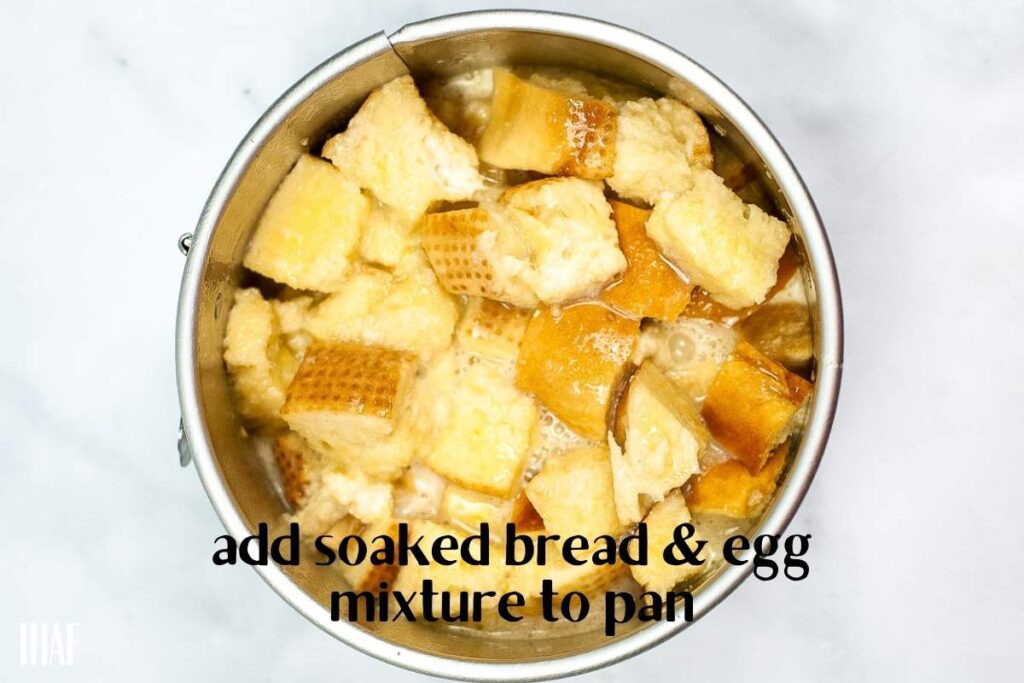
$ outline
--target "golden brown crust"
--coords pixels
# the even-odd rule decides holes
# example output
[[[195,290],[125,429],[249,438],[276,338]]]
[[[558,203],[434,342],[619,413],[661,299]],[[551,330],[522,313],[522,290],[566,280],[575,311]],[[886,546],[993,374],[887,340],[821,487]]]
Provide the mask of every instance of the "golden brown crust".
[[[648,317],[673,322],[687,306],[693,286],[687,283],[665,262],[653,241],[647,235],[644,226],[651,212],[625,203],[614,200],[610,202],[619,237],[619,245],[628,262],[627,268],[621,279],[613,283],[601,293],[601,300],[629,315],[637,317]]]
[[[491,215],[486,209],[472,208],[431,214],[424,217],[422,225],[422,244],[434,271],[443,287],[450,292],[492,298],[500,296],[490,260],[477,249],[477,239],[491,221]]]
[[[812,321],[807,306],[797,303],[785,303],[763,305],[739,323],[736,328],[742,337],[766,355],[790,369],[803,375],[809,367],[813,352]]]
[[[542,530],[544,526],[543,520],[538,512],[524,492],[520,492],[517,496],[514,502],[510,520],[516,527],[517,532],[522,533]]]
[[[531,392],[554,414],[580,435],[603,442],[608,428],[609,411],[639,337],[639,321],[625,318],[597,303],[583,303],[562,308],[557,315],[549,306],[540,308],[531,320],[522,343],[517,364],[516,384],[522,389]]]
[[[281,480],[284,496],[290,505],[296,508],[304,498],[310,481],[309,470],[304,447],[301,437],[293,432],[288,432],[277,437],[273,445],[273,450]]]
[[[813,385],[769,358],[746,342],[740,342],[719,372],[710,388],[702,409],[702,415],[712,435],[754,474],[761,471],[775,446],[789,435],[793,418],[810,393]]]
[[[690,511],[694,513],[715,513],[737,518],[749,518],[760,514],[775,491],[778,479],[786,462],[786,447],[780,447],[757,474],[751,474],[744,464],[736,460],[729,460],[713,466],[703,474],[693,479],[689,485],[686,497]]]
[[[528,255],[511,228],[493,211],[479,207],[430,214],[423,218],[421,239],[423,248],[441,286],[449,292],[492,299],[523,307],[531,307],[536,304],[536,294],[517,276],[507,276],[499,263],[499,259],[507,259],[526,267]]]
[[[346,342],[323,343],[319,341],[310,347],[288,390],[286,401],[282,412],[286,415],[310,411],[349,413],[389,420],[395,419],[399,401],[416,359],[412,354],[383,347]]]

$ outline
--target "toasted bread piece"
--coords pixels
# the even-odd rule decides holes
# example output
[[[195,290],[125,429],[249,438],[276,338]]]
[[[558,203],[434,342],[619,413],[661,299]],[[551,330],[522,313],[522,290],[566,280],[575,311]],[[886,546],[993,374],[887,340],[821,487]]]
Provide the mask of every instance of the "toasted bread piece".
[[[678,525],[692,521],[685,499],[681,491],[673,491],[651,509],[644,521],[648,530],[649,562],[644,565],[631,565],[630,570],[635,580],[648,591],[663,593],[671,590],[679,583],[698,574],[703,570],[703,566],[686,563],[675,566],[665,561],[661,550],[673,544],[675,529]],[[701,536],[696,532],[687,542],[689,547],[695,550],[697,541]],[[706,548],[698,557],[706,562],[708,558]],[[677,559],[684,559],[683,555],[677,551],[672,552]]]
[[[394,582],[399,571],[398,564],[374,564],[368,559],[373,551],[381,546],[380,538],[387,537],[396,543],[398,536],[398,522],[392,519],[387,519],[373,524],[365,525],[355,518],[350,516],[339,522],[327,532],[333,537],[325,542],[336,551],[341,540],[345,536],[358,534],[364,539],[369,550],[367,557],[363,562],[351,565],[341,561],[337,563],[343,576],[353,590],[359,592],[367,591],[375,593],[379,591],[381,584],[390,584]]]
[[[518,591],[527,599],[520,613],[527,615],[535,615],[541,612],[540,594],[544,580],[552,580],[552,590],[563,596],[570,591],[578,591],[593,598],[610,589],[629,574],[624,563],[604,564],[597,565],[589,561],[581,565],[572,565],[564,561],[560,553],[549,553],[546,562],[543,566],[534,561],[521,565],[507,567],[503,590],[507,592]]]
[[[543,521],[543,528],[564,537],[578,533],[592,540],[602,534],[616,535],[625,528],[616,515],[611,467],[607,448],[592,446],[574,449],[560,455],[549,457],[538,474],[527,483],[524,493]]]
[[[425,566],[414,563],[401,567],[392,586],[393,590],[408,594],[422,592],[424,580],[431,580],[435,591],[452,593],[482,591],[493,591],[499,594],[505,582],[506,567],[499,560],[501,552],[500,548],[491,548],[491,563],[474,565],[459,560],[450,566],[432,562]],[[409,536],[413,541],[422,536],[420,546],[427,551],[439,536],[453,536],[461,543],[468,535],[455,528],[425,520],[415,520],[409,523]],[[417,599],[412,607],[419,614],[423,604]],[[446,557],[458,558],[458,551],[447,551]],[[487,607],[496,603],[496,598],[485,600],[483,604]],[[458,600],[452,600],[453,610],[459,604]]]
[[[321,443],[321,448],[325,454],[347,466],[356,468],[375,478],[388,481],[396,479],[402,475],[412,460],[415,451],[414,434],[404,415],[405,411],[400,409],[394,432],[368,443],[356,443],[339,439],[329,443]]]
[[[393,489],[390,484],[369,477],[358,469],[353,468],[347,471],[335,470],[324,474],[321,490],[332,496],[347,513],[367,524],[379,523],[393,518]]]
[[[422,243],[430,263],[442,286],[451,293],[478,296],[530,309],[537,304],[537,297],[529,281],[529,249],[506,214],[496,207],[479,207],[431,214],[422,221]]]
[[[415,370],[415,358],[410,354],[383,347],[347,342],[317,343],[311,346],[288,390],[282,414],[291,428],[313,444],[328,449],[375,444],[391,435],[394,430]]]
[[[711,145],[707,130],[696,112],[679,101],[669,98],[654,99],[645,98],[625,103],[620,107],[614,173],[608,180],[609,187],[622,197],[654,205],[659,200],[686,192],[693,185],[693,169],[711,169],[713,162]]]
[[[740,461],[728,460],[711,467],[705,472],[691,481],[686,496],[688,507],[692,513],[714,513],[736,518],[751,518],[761,513],[775,491],[778,479],[786,462],[786,449],[780,448],[766,463],[763,469],[754,476]]]
[[[690,318],[684,315],[672,323],[662,323],[646,326],[641,333],[641,346],[657,367],[697,404],[702,403],[719,370],[731,353],[738,339],[737,333],[726,324],[706,319]]]
[[[515,388],[509,378],[488,364],[477,363],[468,366],[456,377],[447,397],[434,396],[432,400],[445,402],[445,408],[437,412],[440,422],[432,427],[433,436],[424,460],[432,469],[463,487],[494,496],[509,497],[519,484],[537,419],[537,411],[533,401]]]
[[[708,441],[708,433],[691,401],[649,361],[645,361],[633,376],[618,406],[616,425],[616,438],[622,445],[622,452],[613,451],[611,459],[617,513],[621,521],[628,524],[640,521],[646,511],[643,502],[657,502],[663,500],[668,492],[683,485],[694,474],[700,471],[699,458]]]
[[[306,447],[299,435],[293,432],[286,432],[275,439],[273,445],[273,451],[281,481],[283,492],[286,500],[292,507],[297,507],[304,499],[311,480],[307,451]]]
[[[516,527],[518,533],[542,530],[544,526],[543,520],[525,493],[525,491],[521,491],[516,497],[513,504],[510,520]]]
[[[514,361],[518,354],[519,348],[531,315],[530,311],[506,305],[489,299],[471,296],[456,333],[456,339],[463,348],[473,353],[498,359]]]
[[[329,139],[324,145],[323,156],[354,177],[384,203],[394,208],[407,221],[415,223],[434,202],[468,200],[482,185],[476,154],[472,146],[451,132],[429,111],[410,76],[401,76],[375,90],[352,118],[344,132]]]
[[[619,245],[627,260],[627,267],[621,279],[608,286],[601,294],[601,300],[630,316],[640,318],[647,317],[669,321],[675,320],[688,304],[693,286],[683,280],[675,270],[665,262],[653,241],[646,235],[645,224],[651,212],[617,201],[611,201],[611,206],[618,233]]]
[[[362,195],[358,184],[329,163],[309,155],[303,155],[275,192],[261,217],[244,258],[244,265],[249,269],[295,288],[331,292],[343,284],[351,267],[369,209],[369,201]]]
[[[699,287],[694,289],[689,303],[684,313],[686,317],[700,318],[732,324],[744,319],[760,307],[755,305],[738,308],[730,308],[715,301],[707,291]],[[801,260],[796,240],[791,238],[785,251],[779,261],[775,283],[769,290],[765,298],[766,302],[775,298],[792,282],[794,276],[800,268]]]
[[[582,178],[601,179],[611,175],[615,158],[616,114],[614,106],[600,100],[548,89],[521,79],[506,69],[494,69],[494,89],[489,120],[479,142],[480,157],[484,162],[502,168],[530,170],[553,175],[569,175]]]
[[[414,252],[419,246],[420,238],[415,224],[404,219],[401,214],[386,205],[376,202],[370,207],[359,244],[359,254],[365,262],[391,269],[395,268],[407,254]]]
[[[694,173],[694,186],[680,195],[658,202],[646,224],[648,234],[657,244],[664,255],[692,281],[709,292],[716,301],[732,308],[748,306],[762,302],[775,282],[778,263],[791,236],[786,224],[755,206],[745,204],[711,171],[699,170]]]
[[[547,408],[572,429],[584,437],[603,442],[607,432],[609,410],[620,386],[639,337],[639,321],[625,318],[597,303],[582,303],[556,310],[546,307],[540,308],[530,321],[521,346],[517,363],[516,384],[522,389],[533,393]]]
[[[542,302],[553,304],[595,294],[609,281],[626,269],[627,261],[619,247],[618,234],[600,183],[572,178],[547,178],[512,187],[505,191],[500,201],[509,208],[518,232],[527,244],[531,262],[530,284]]]
[[[427,359],[447,347],[450,343],[458,315],[453,299],[441,289],[429,267],[423,266],[402,274],[393,274],[367,266],[355,273],[342,289],[328,297],[313,308],[307,318],[306,327],[317,340],[359,342],[370,345],[379,345],[410,352]]]
[[[711,386],[702,409],[702,414],[712,435],[754,474],[761,471],[774,448],[788,437],[793,427],[793,419],[811,392],[812,385],[763,354],[746,342],[740,342],[719,372]]]
[[[804,372],[808,369],[813,353],[812,323],[809,309],[805,305],[797,303],[785,303],[783,304],[768,304],[753,312],[736,326],[742,337],[770,358],[780,363],[792,371]]]
[[[283,341],[281,327],[271,303],[265,300],[257,289],[243,289],[235,292],[235,302],[229,314],[224,342],[224,359],[232,379],[239,410],[243,417],[257,424],[274,425],[280,422],[280,411],[285,399],[285,392],[299,364],[299,360]]]
[[[512,502],[507,499],[491,496],[457,486],[450,485],[445,488],[440,509],[440,518],[444,523],[471,534],[479,534],[481,524],[488,523],[492,538],[500,538],[504,533],[504,523],[508,520],[512,507]]]

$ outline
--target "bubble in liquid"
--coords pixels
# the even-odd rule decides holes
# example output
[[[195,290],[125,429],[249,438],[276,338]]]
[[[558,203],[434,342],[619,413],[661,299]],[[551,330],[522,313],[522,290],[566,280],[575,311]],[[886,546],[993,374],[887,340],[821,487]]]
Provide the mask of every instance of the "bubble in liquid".
[[[678,332],[670,336],[668,345],[671,359],[675,363],[683,364],[692,361],[695,355],[695,344],[691,337],[681,332]]]

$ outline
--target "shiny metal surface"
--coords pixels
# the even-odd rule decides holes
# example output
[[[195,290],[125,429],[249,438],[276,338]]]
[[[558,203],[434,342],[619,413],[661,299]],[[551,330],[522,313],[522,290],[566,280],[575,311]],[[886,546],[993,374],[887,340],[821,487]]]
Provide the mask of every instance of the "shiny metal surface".
[[[682,99],[699,111],[733,153],[753,168],[774,204],[789,218],[810,266],[803,274],[813,307],[817,363],[816,387],[792,464],[777,498],[756,527],[757,533],[781,533],[805,495],[823,452],[835,411],[842,365],[842,314],[837,277],[826,234],[807,190],[777,141],[746,105],[710,73],[672,48],[632,31],[590,19],[542,12],[502,11],[454,15],[411,24],[388,36],[379,33],[345,50],[312,71],[275,102],[241,142],[212,191],[196,227],[181,283],[176,344],[178,385],[185,436],[199,475],[216,511],[231,535],[244,536],[260,522],[277,519],[284,509],[267,476],[241,437],[221,357],[221,343],[232,293],[241,275],[241,255],[255,222],[274,189],[303,150],[316,150],[327,134],[335,130],[374,87],[410,70],[418,78],[496,64],[546,64],[599,71]],[[363,652],[413,670],[467,680],[538,680],[592,670],[634,655],[683,630],[688,624],[665,622],[633,627],[611,640],[596,632],[528,641],[465,635],[403,623],[372,628],[330,620],[325,601],[338,584],[308,567],[282,569],[274,565],[255,568],[273,589],[317,626]],[[694,594],[694,615],[698,619],[736,588],[749,574],[749,567],[728,567],[704,582]]]

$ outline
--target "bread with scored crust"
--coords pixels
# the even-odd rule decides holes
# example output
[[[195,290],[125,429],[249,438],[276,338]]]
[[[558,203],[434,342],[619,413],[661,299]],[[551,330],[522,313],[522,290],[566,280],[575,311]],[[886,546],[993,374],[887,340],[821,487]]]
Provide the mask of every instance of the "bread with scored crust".
[[[346,446],[362,446],[379,442],[394,432],[416,368],[415,358],[411,354],[383,347],[350,342],[316,343],[311,346],[288,389],[282,415],[292,429],[314,445],[327,449]]]

